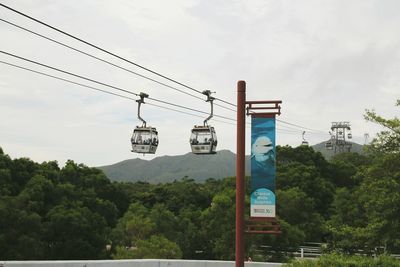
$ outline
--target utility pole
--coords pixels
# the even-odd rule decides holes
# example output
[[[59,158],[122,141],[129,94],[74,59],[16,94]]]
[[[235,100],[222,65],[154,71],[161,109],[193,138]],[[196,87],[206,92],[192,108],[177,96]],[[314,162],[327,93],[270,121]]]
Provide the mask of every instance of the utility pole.
[[[262,209],[266,212],[254,217],[249,218],[249,224],[245,230],[244,210],[245,198],[245,189],[244,185],[245,171],[245,116],[248,115],[259,118],[268,118],[273,120],[273,139],[275,143],[275,116],[280,114],[282,100],[256,101],[246,101],[246,85],[245,81],[238,81],[237,86],[237,144],[236,167],[236,238],[235,249],[236,247],[235,267],[244,267],[244,236],[245,232],[249,234],[273,234],[277,235],[281,233],[280,227],[275,217],[275,173],[268,179],[273,179],[274,183],[270,196],[273,195],[273,203],[257,203],[263,205]],[[262,143],[262,149],[267,150],[271,150],[271,144]],[[271,211],[271,207],[264,207],[266,205],[272,206],[273,213],[266,215],[267,209]],[[273,169],[275,170],[275,154]],[[267,190],[265,187],[261,189]],[[275,146],[273,150],[275,153]]]
[[[245,116],[246,94],[246,85],[245,81],[238,81],[237,86],[237,145],[236,168],[236,234],[235,267],[244,267],[244,214],[245,192],[244,186],[245,166]]]

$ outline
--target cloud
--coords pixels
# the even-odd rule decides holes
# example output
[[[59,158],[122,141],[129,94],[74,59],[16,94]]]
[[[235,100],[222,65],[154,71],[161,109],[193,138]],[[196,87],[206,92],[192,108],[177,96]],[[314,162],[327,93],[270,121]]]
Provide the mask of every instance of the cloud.
[[[217,92],[215,96],[234,103],[236,98],[236,81],[242,79],[247,80],[247,97],[252,100],[283,99],[281,119],[328,132],[331,121],[344,120],[352,122],[354,136],[362,137],[365,131],[372,135],[380,128],[370,123],[366,123],[362,117],[365,108],[374,108],[385,116],[395,116],[394,102],[399,96],[399,42],[398,27],[400,19],[396,12],[399,8],[400,2],[371,0],[347,1],[207,1],[133,1],[129,0],[107,1],[71,1],[57,2],[45,0],[20,2],[4,1],[9,5],[145,66],[185,83],[199,90],[209,89]],[[0,132],[1,145],[10,155],[31,157],[36,160],[58,160],[62,163],[69,158],[92,165],[102,165],[137,156],[129,153],[129,139],[137,120],[135,102],[118,98],[0,65],[0,119],[4,130]],[[208,104],[94,60],[0,23],[0,33],[2,37],[2,49],[136,92],[147,92],[153,97],[209,112]],[[203,119],[144,105],[143,115],[151,126],[156,126],[160,133],[160,144],[158,155],[182,154],[190,151],[188,140],[193,125],[202,123]],[[114,58],[5,10],[1,9],[0,16],[140,73],[186,90],[132,65]],[[219,139],[219,149],[235,150],[235,126],[211,121],[216,128]],[[295,145],[301,144],[301,129],[298,133],[278,132],[277,143]],[[49,70],[0,55],[0,59],[66,77]],[[315,143],[325,140],[327,136],[307,133],[308,142]],[[236,118],[236,113],[216,107],[216,114]]]

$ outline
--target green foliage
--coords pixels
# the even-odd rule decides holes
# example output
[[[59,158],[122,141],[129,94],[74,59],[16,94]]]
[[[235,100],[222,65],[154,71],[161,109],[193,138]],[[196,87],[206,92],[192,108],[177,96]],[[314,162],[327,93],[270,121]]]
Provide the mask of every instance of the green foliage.
[[[297,260],[283,266],[292,267],[396,267],[400,266],[400,261],[390,256],[382,255],[376,258],[359,256],[346,256],[338,254],[327,254],[315,260]]]
[[[161,184],[152,184],[145,182],[110,182],[100,170],[70,161],[62,168],[54,161],[39,164],[25,158],[12,160],[8,155],[0,152],[0,248],[0,259],[9,260],[47,259],[158,258],[209,259],[233,260],[235,251],[235,177],[220,179],[210,178],[199,184],[188,177]],[[374,143],[370,153],[363,155],[352,153],[340,154],[328,161],[319,153],[308,147],[277,147],[277,218],[282,230],[281,235],[246,235],[246,255],[261,261],[288,261],[304,242],[326,242],[326,250],[349,254],[362,252],[366,254],[400,253],[400,154],[394,144],[381,138]],[[396,266],[391,258],[383,256],[372,262],[367,258],[352,258],[336,255],[328,255],[316,261],[293,262],[291,266],[340,266]],[[397,120],[383,120],[373,113],[368,113],[369,118],[392,127]],[[250,180],[247,176],[245,181],[247,193],[246,218],[248,218]],[[106,251],[106,245],[111,245],[111,249]]]
[[[127,211],[122,218],[121,217],[116,226],[113,230],[111,234],[111,238],[114,245],[122,245],[125,247],[130,247],[135,246],[138,240],[148,238],[154,231],[155,227],[155,223],[151,219],[146,217],[149,212],[144,206],[138,203],[134,203],[129,206]]]
[[[296,187],[285,190],[277,190],[277,199],[279,199],[277,206],[277,212],[280,218],[290,225],[297,226],[298,230],[300,230],[304,236],[303,239],[308,240],[321,240],[322,233],[324,220],[321,215],[317,212],[315,208],[315,204],[314,200],[301,190]],[[292,243],[291,246],[295,246]]]
[[[109,190],[112,185],[108,179],[98,170],[79,165],[69,161],[64,168],[60,169],[56,161],[39,164],[25,158],[11,160],[8,156],[0,153],[0,243],[0,258],[7,260],[48,259],[97,259],[107,257],[105,249],[111,227],[115,226],[119,214],[118,205],[112,201],[117,198],[110,196],[106,191],[118,192],[118,190]]]
[[[221,192],[214,197],[210,206],[202,212],[202,229],[208,238],[208,243],[207,247],[212,251],[208,251],[209,254],[214,255],[214,258],[219,259],[234,259],[235,235],[235,191],[232,189],[226,189],[225,191]]]
[[[308,166],[295,161],[284,165],[278,165],[276,182],[279,189],[284,190],[296,187],[305,193],[314,200],[316,210],[325,217],[328,216],[329,205],[333,202],[335,187],[328,177],[322,176],[321,171],[317,166]]]
[[[10,197],[2,197],[0,201],[0,259],[18,259],[33,260],[45,257],[45,245],[42,239],[43,231],[43,226],[41,223],[41,217],[36,213],[18,208],[19,205],[17,200]]]
[[[189,153],[184,155],[169,157],[171,156],[162,156],[149,161],[140,159],[129,159],[112,165],[99,167],[99,169],[103,170],[111,180],[123,182],[134,182],[145,181],[153,184],[164,183],[171,183],[175,180],[185,177],[196,179],[196,183],[204,182],[209,178],[221,179],[221,178],[235,175],[235,154],[228,150],[223,150],[210,157],[203,157]]]
[[[50,250],[48,252],[51,259],[95,259],[103,257],[102,253],[106,244],[106,240],[103,239],[106,232],[106,224],[105,219],[98,214],[91,211],[86,207],[82,207],[80,204],[65,205],[63,204],[53,207],[47,214],[45,218],[45,223],[46,229],[44,235]]]
[[[381,132],[377,136],[372,142],[369,148],[373,151],[381,153],[400,153],[400,119],[396,117],[392,119],[386,119],[379,115],[373,110],[366,110],[364,117],[367,121],[370,121],[379,124],[387,129]],[[396,106],[400,106],[400,100],[397,99]]]
[[[116,253],[112,255],[114,259],[178,259],[182,258],[182,252],[179,247],[176,243],[170,241],[163,236],[153,235],[149,239],[145,240],[137,240],[137,247],[133,247],[127,248],[120,246],[116,247]]]

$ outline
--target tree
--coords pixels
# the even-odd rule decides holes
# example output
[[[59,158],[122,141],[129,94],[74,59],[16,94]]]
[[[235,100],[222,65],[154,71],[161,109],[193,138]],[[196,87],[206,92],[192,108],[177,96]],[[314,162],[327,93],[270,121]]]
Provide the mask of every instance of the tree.
[[[374,138],[369,148],[374,151],[384,153],[400,153],[400,122],[399,118],[395,117],[392,119],[386,119],[379,115],[373,110],[368,110],[367,108],[364,118],[369,121],[376,123],[386,128],[387,129],[379,133],[376,138]],[[396,106],[400,106],[400,99],[396,101]]]
[[[177,235],[179,234],[178,230],[178,220],[174,214],[166,208],[166,206],[162,204],[155,204],[157,205],[153,206],[150,212],[149,217],[152,222],[154,222],[155,226],[155,232],[158,234],[163,235],[170,240],[176,241]]]
[[[3,260],[36,260],[46,258],[45,250],[46,246],[42,240],[43,230],[43,226],[41,223],[41,218],[37,213],[20,209],[18,201],[12,197],[3,197],[0,201],[0,258]]]
[[[332,205],[333,214],[330,219],[326,224],[326,228],[328,233],[327,239],[330,243],[330,249],[335,250],[340,250],[346,253],[354,253],[361,249],[365,249],[369,236],[366,227],[368,223],[368,219],[366,215],[366,211],[360,199],[360,194],[358,188],[354,189],[340,188],[336,192],[334,201]]]
[[[171,241],[160,235],[153,235],[147,240],[138,240],[137,247],[133,248],[125,248],[121,246],[117,246],[116,253],[112,255],[114,259],[127,259],[131,258],[136,259],[179,259],[182,257],[182,253],[178,245]]]
[[[40,175],[35,175],[28,181],[25,188],[21,192],[18,196],[18,198],[21,203],[20,207],[36,213],[40,214],[40,216],[44,216],[52,205],[54,205],[53,194],[54,190],[54,186],[52,182],[44,177]]]
[[[201,228],[203,232],[207,236],[209,244],[206,249],[212,251],[205,251],[210,254],[212,258],[230,260],[234,259],[235,235],[235,191],[232,189],[227,189],[214,196],[210,207],[204,210],[202,214],[202,224]]]
[[[314,200],[310,197],[306,195],[303,191],[296,187],[285,190],[276,190],[278,200],[277,205],[277,213],[279,217],[289,224],[293,226],[297,226],[299,230],[303,231],[303,232],[307,239],[307,241],[311,241],[320,242],[322,237],[322,233],[323,225],[324,221],[322,217],[315,209],[315,205]]]
[[[202,229],[201,222],[202,224],[201,217],[202,211],[200,208],[193,205],[189,206],[181,209],[177,219],[178,224],[176,226],[176,239],[171,239],[172,241],[176,240],[176,242],[180,247],[183,253],[183,258],[188,259],[205,259],[209,258],[206,252],[209,238],[206,234]]]
[[[64,204],[56,206],[49,211],[45,218],[45,239],[48,244],[48,257],[51,259],[99,259],[105,257],[105,247],[107,242],[106,237],[106,223],[103,217],[98,214],[91,211],[86,207],[81,206],[79,203],[69,203],[68,205]]]
[[[296,187],[305,193],[309,197],[313,199],[316,211],[325,217],[329,217],[329,208],[333,200],[335,187],[327,178],[322,176],[317,167],[312,165],[308,166],[297,162],[293,162],[279,167],[277,171],[277,188],[284,190]]]
[[[146,239],[150,237],[150,235],[154,233],[156,225],[150,218],[148,218],[149,213],[148,209],[139,203],[132,203],[122,218],[120,218],[116,226],[113,230],[111,234],[112,241],[114,246],[121,245],[125,247],[132,247],[136,246],[136,242],[141,239]]]
[[[330,161],[331,165],[331,171],[334,175],[334,179],[332,181],[336,187],[354,188],[357,187],[362,181],[361,177],[357,174],[360,169],[371,164],[371,158],[365,155],[361,155],[357,153],[341,153],[334,156]]]
[[[400,249],[400,231],[399,233],[400,222],[400,153],[387,154],[376,159],[373,165],[368,168],[365,172],[364,182],[360,185],[360,201],[363,205],[368,219],[368,223],[367,227],[372,235],[371,243],[379,244],[385,247],[389,251],[395,251]]]

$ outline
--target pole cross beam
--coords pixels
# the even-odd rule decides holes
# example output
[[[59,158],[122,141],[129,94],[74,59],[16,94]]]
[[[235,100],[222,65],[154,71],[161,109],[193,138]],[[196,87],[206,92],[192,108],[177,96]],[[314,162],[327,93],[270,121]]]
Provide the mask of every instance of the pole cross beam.
[[[250,217],[248,221],[247,221],[245,233],[252,234],[271,234],[278,235],[282,233],[279,223],[275,218],[254,217]]]
[[[246,115],[257,116],[257,117],[264,116],[269,116],[280,115],[281,113],[281,108],[280,104],[283,102],[280,100],[271,100],[267,101],[246,101],[245,104],[247,105],[246,110]],[[263,111],[264,109],[264,112],[255,112],[252,110]]]

